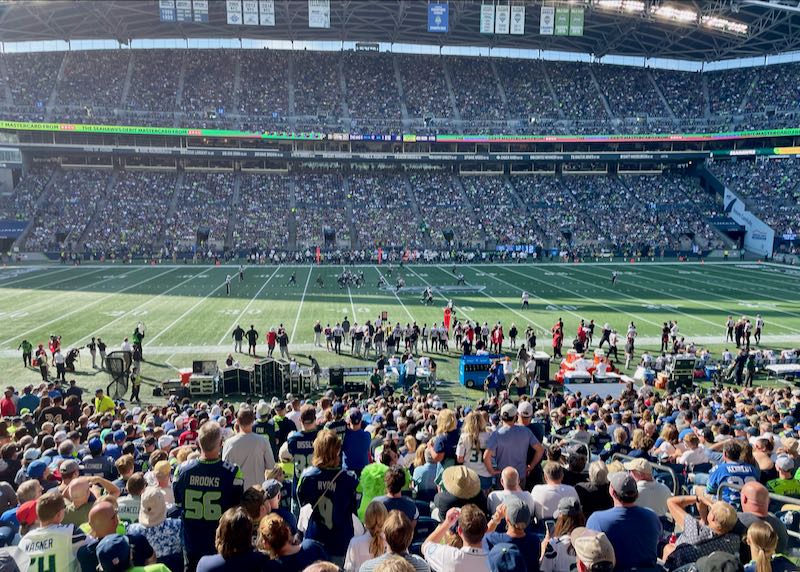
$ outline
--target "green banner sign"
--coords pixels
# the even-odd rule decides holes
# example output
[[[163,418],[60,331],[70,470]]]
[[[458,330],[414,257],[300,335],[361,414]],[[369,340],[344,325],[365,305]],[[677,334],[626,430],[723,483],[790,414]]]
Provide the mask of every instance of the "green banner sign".
[[[0,121],[0,129],[14,130],[63,132],[109,134],[172,136],[220,137],[277,140],[325,140],[325,134],[312,132],[299,133],[289,132],[250,132],[234,130],[179,128],[142,126],[98,125],[50,123],[39,123],[8,121]]]
[[[570,10],[569,6],[556,6],[554,30],[554,35],[559,36],[565,36],[569,34]]]
[[[583,36],[584,28],[584,9],[581,7],[570,7],[570,13],[569,36]]]

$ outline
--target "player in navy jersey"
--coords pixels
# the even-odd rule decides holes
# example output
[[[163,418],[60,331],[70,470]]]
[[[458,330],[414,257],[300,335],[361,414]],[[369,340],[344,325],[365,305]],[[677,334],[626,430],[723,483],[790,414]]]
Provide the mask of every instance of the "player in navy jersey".
[[[353,516],[356,510],[356,488],[359,481],[353,472],[344,470],[341,466],[340,456],[342,443],[334,431],[327,429],[320,431],[314,443],[312,465],[303,471],[298,484],[297,495],[300,506],[311,505],[313,510],[306,531],[305,538],[320,542],[332,558],[342,564],[349,542],[354,537]]]
[[[292,510],[297,516],[299,513],[299,507],[302,505],[297,504],[297,490],[298,480],[300,476],[306,468],[311,466],[313,454],[314,442],[317,436],[318,432],[316,425],[316,409],[310,405],[304,405],[301,409],[300,419],[303,429],[302,431],[295,431],[290,434],[287,439],[287,448],[292,457],[294,468],[292,495]]]
[[[184,543],[189,563],[188,570],[194,572],[201,556],[215,554],[215,535],[219,520],[226,510],[239,504],[243,493],[243,478],[238,466],[221,461],[222,435],[220,426],[214,422],[207,422],[200,428],[198,441],[201,451],[200,459],[186,462],[179,467],[173,485],[176,506],[180,509],[183,523]]]

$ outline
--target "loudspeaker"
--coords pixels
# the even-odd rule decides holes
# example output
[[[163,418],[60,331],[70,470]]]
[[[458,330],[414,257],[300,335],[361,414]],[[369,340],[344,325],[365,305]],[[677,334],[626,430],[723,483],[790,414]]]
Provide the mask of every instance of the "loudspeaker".
[[[344,368],[341,366],[334,367],[329,367],[329,386],[332,388],[342,387],[344,384]]]
[[[253,392],[260,396],[279,395],[276,372],[277,366],[273,358],[266,358],[257,362],[253,366],[254,370],[253,383]]]
[[[444,239],[448,242],[452,242],[454,239],[454,233],[452,229],[444,229],[443,231],[443,235]]]
[[[280,395],[285,395],[290,392],[290,383],[291,379],[290,372],[290,364],[287,360],[279,359],[275,361],[275,392]]]
[[[324,243],[326,248],[330,248],[335,247],[336,243],[336,231],[332,228],[327,226],[323,228],[324,239]]]
[[[222,391],[225,396],[236,393],[248,394],[252,393],[252,386],[253,368],[225,368],[222,373]]]

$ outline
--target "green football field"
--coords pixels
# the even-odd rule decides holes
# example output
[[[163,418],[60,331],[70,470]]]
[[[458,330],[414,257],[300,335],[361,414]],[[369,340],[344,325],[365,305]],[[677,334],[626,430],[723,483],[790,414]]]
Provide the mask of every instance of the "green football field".
[[[147,385],[176,377],[176,369],[190,367],[193,359],[216,359],[221,363],[233,348],[231,333],[238,323],[246,329],[253,323],[263,338],[269,328],[283,324],[290,334],[290,351],[304,365],[312,352],[323,366],[367,364],[367,360],[335,355],[312,345],[314,321],[333,324],[346,316],[358,324],[387,312],[390,322],[440,323],[447,300],[452,298],[459,318],[492,324],[501,320],[506,333],[513,322],[522,333],[530,323],[538,331],[538,349],[551,353],[548,331],[560,316],[566,324],[566,346],[570,344],[580,319],[593,319],[600,327],[606,321],[623,334],[631,320],[640,331],[636,349],[658,350],[662,322],[677,319],[682,335],[719,355],[724,348],[725,317],[761,314],[766,322],[761,346],[775,348],[800,346],[800,269],[752,262],[704,263],[601,263],[573,264],[459,265],[467,284],[458,287],[451,266],[420,265],[394,269],[390,279],[387,266],[361,266],[366,278],[365,287],[340,289],[335,282],[342,266],[253,266],[246,269],[244,282],[238,282],[235,266],[157,265],[20,266],[0,269],[0,383],[19,386],[40,381],[38,370],[24,370],[18,346],[22,339],[44,344],[50,334],[61,335],[64,348],[84,345],[91,336],[102,336],[111,350],[117,348],[140,320],[146,325],[144,378]],[[441,393],[456,402],[481,396],[458,386],[458,355],[451,343],[451,356],[437,356],[439,378],[445,380]],[[108,384],[108,374],[92,370],[88,352],[83,350],[75,380],[87,390]],[[378,286],[381,274],[392,284],[400,272],[407,286],[398,293]],[[435,289],[436,305],[424,306],[420,301],[421,290],[429,285]],[[530,292],[530,309],[522,312],[520,301],[522,290]],[[225,274],[234,275],[232,295],[225,296]],[[616,286],[610,284],[612,270],[620,272]],[[152,401],[152,391],[145,386],[142,396]],[[291,273],[296,272],[297,285],[288,285]],[[241,354],[243,366],[253,360]],[[315,283],[321,274],[325,288]],[[261,344],[259,354],[267,353]]]

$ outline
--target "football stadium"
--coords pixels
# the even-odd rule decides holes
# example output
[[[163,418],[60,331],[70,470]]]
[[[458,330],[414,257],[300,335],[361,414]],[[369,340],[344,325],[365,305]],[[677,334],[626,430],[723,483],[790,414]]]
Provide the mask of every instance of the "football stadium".
[[[785,572],[800,569],[800,6],[795,0],[0,0],[0,511],[0,572],[217,572],[242,569],[293,572]]]

